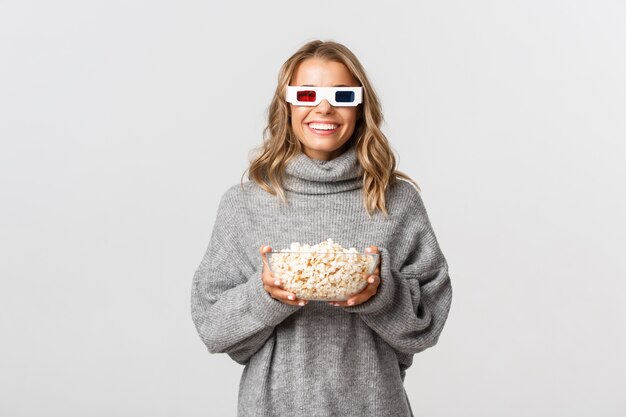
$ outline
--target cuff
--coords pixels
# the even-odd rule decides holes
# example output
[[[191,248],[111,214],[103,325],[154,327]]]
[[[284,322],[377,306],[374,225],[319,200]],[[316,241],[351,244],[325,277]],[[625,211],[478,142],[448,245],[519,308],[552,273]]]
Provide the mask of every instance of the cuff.
[[[376,313],[392,305],[397,285],[395,281],[397,278],[392,275],[389,254],[385,248],[379,246],[379,252],[381,256],[380,273],[380,283],[376,294],[364,303],[355,306],[347,307],[343,307],[346,311],[356,313]]]
[[[262,268],[252,276],[246,284],[248,297],[251,307],[252,312],[266,325],[272,327],[277,325],[289,316],[301,308],[301,306],[294,306],[283,303],[271,297],[263,287],[261,276]]]

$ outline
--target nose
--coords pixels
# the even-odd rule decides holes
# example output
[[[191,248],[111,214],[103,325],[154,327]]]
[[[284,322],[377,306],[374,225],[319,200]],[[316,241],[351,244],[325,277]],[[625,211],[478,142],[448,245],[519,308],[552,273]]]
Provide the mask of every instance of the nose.
[[[329,102],[327,99],[322,99],[322,100],[316,107],[316,112],[321,113],[327,113],[331,112],[334,108]]]

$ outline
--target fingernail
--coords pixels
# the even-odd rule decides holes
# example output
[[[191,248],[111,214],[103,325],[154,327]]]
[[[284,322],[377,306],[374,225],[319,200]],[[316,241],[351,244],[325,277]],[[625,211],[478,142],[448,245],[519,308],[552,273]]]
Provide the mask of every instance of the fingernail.
[[[369,279],[368,277],[368,282],[370,283],[374,283],[375,280],[374,277],[370,277]]]
[[[365,250],[365,252],[369,253],[373,250],[369,247],[367,247]]]
[[[355,301],[351,300],[346,304],[350,305],[354,305],[354,302]]]
[[[305,302],[304,301],[300,301],[299,304],[299,306],[304,306],[305,304]]]
[[[288,298],[289,300],[293,300],[296,298],[292,295],[289,295]]]
[[[274,283],[276,286],[280,285],[280,281],[279,280],[275,280]]]

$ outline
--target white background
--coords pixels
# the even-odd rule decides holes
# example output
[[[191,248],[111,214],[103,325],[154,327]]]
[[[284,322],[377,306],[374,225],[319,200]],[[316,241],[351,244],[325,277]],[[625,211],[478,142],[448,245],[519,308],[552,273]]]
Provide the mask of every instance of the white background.
[[[208,243],[220,195],[243,176],[250,151],[259,144],[280,65],[305,42],[317,38],[342,42],[360,58],[381,98],[386,121],[384,129],[400,159],[399,168],[419,182],[431,221],[450,266],[454,297],[449,319],[437,346],[418,355],[404,382],[417,417],[626,416],[625,268],[624,264],[626,152],[626,6],[622,1],[488,0],[387,4],[356,1],[211,3],[194,1],[1,1],[0,5],[0,416],[235,416],[240,367],[224,354],[208,355],[189,316],[191,280]]]

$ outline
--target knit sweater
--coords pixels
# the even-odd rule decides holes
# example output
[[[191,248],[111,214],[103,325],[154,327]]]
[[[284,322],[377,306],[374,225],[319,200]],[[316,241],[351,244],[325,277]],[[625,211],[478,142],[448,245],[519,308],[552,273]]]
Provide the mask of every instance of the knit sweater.
[[[270,417],[293,416],[321,417],[342,416],[397,417],[413,416],[403,382],[415,354],[436,344],[447,318],[451,303],[452,292],[447,263],[439,247],[420,195],[410,183],[400,180],[386,191],[388,218],[378,211],[369,217],[362,203],[362,171],[353,146],[332,161],[315,160],[301,154],[287,165],[284,185],[288,201],[287,205],[252,182],[231,186],[221,198],[208,248],[193,278],[191,301],[192,318],[202,340],[211,353],[225,353],[244,367],[239,386],[238,417]],[[310,301],[304,306],[292,306],[272,298],[264,289],[261,279],[263,264],[258,248],[266,244],[277,250],[289,247],[292,242],[316,244],[329,238],[346,248],[354,247],[361,251],[369,245],[377,245],[381,254],[380,283],[377,293],[365,303],[348,307],[337,307],[323,301]]]

